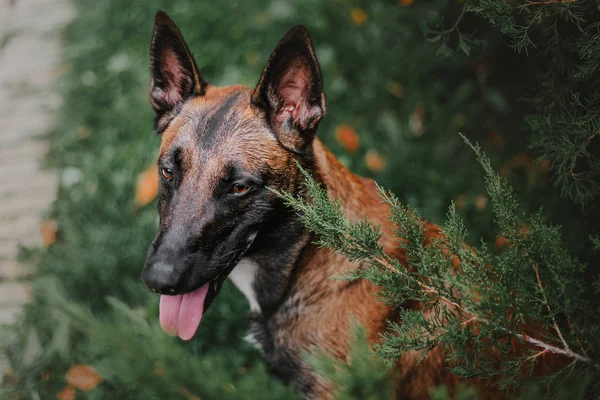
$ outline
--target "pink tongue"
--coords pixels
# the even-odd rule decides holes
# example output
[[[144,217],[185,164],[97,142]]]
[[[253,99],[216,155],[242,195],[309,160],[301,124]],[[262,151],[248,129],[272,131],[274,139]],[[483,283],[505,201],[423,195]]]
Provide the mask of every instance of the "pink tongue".
[[[194,335],[199,325],[203,315],[204,302],[209,289],[209,282],[195,291],[181,295],[171,296],[161,295],[160,301],[159,318],[162,329],[170,335],[177,335],[183,340],[190,340]]]

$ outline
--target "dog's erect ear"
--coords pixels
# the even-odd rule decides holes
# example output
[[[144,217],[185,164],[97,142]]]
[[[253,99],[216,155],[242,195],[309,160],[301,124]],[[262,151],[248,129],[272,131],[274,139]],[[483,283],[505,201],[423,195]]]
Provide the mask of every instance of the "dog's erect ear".
[[[178,111],[181,105],[188,99],[194,96],[203,95],[207,85],[200,75],[195,62],[179,30],[173,21],[164,12],[159,11],[156,16],[150,52],[151,78],[150,97],[152,105],[156,113],[156,129],[161,132]]]
[[[278,43],[263,71],[261,78],[253,94],[253,103],[265,110],[269,123],[283,146],[295,152],[302,152],[311,142],[314,138],[319,121],[325,114],[325,99],[320,68],[307,30],[301,26],[297,26],[289,31]]]

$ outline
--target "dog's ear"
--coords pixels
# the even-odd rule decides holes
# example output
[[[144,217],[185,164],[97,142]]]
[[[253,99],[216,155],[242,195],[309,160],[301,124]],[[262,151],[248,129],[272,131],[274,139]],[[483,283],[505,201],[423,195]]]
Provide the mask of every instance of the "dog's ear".
[[[160,11],[156,15],[150,53],[151,78],[150,93],[151,104],[156,114],[155,120],[157,131],[161,132],[180,109],[181,105],[189,98],[204,94],[207,84],[200,75],[195,62],[179,30],[173,21],[164,12]]]
[[[297,26],[289,31],[278,43],[263,71],[261,78],[253,94],[253,103],[265,111],[270,124],[282,145],[292,151],[301,152],[311,143],[314,138],[318,124],[326,111],[322,80],[320,68],[307,30],[301,26]]]

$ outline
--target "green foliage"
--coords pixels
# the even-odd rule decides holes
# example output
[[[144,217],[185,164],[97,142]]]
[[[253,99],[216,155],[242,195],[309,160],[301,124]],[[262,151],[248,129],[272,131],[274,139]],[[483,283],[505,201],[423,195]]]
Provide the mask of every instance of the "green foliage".
[[[509,243],[505,250],[492,255],[484,242],[477,250],[467,245],[468,232],[454,205],[450,207],[446,222],[441,230],[442,236],[433,238],[428,246],[424,245],[427,234],[423,221],[415,210],[405,207],[397,198],[380,187],[380,196],[390,207],[389,218],[406,256],[406,266],[387,255],[378,241],[381,235],[378,227],[370,225],[368,221],[346,221],[339,201],[328,200],[326,191],[304,171],[309,200],[284,193],[279,193],[286,203],[298,212],[307,227],[318,235],[318,245],[332,249],[359,263],[360,267],[345,278],[350,279],[367,279],[382,287],[380,295],[383,301],[400,309],[400,323],[392,322],[388,331],[382,335],[382,343],[376,346],[377,352],[390,368],[407,351],[421,351],[421,358],[438,346],[445,347],[452,372],[461,377],[495,378],[492,382],[509,391],[534,378],[522,373],[533,368],[546,353],[561,354],[573,362],[534,381],[554,392],[570,379],[593,376],[592,382],[598,382],[599,363],[590,349],[598,348],[600,331],[598,309],[590,306],[584,265],[566,251],[558,228],[546,222],[541,212],[530,216],[524,215],[512,187],[494,171],[489,160],[477,145],[470,145],[484,169],[486,188],[492,202],[497,233]],[[406,301],[422,301],[422,307],[416,310],[401,308]],[[526,346],[526,350],[515,350],[510,340],[516,340]],[[594,393],[599,389],[594,383],[587,385],[587,393]]]
[[[353,338],[350,343],[350,349],[348,353],[349,362],[346,364],[328,354],[307,355],[309,363],[323,379],[330,380],[335,383],[337,400],[375,400],[392,398],[393,390],[393,375],[380,359],[375,355],[368,345],[366,332],[357,324],[353,324],[352,333]]]
[[[98,319],[88,309],[65,298],[60,283],[50,278],[39,282],[42,286],[39,292],[52,308],[58,310],[54,315],[64,328],[55,331],[48,347],[43,355],[46,361],[62,363],[61,356],[69,355],[69,337],[73,331],[83,334],[88,342],[74,360],[90,364],[100,373],[104,381],[98,389],[90,393],[88,397],[101,399],[112,398],[167,399],[175,398],[262,399],[264,394],[255,388],[269,388],[271,398],[290,399],[295,396],[291,389],[273,381],[261,364],[248,371],[247,359],[243,351],[223,352],[219,357],[215,355],[203,357],[188,348],[176,344],[172,338],[164,334],[153,318],[149,320],[143,308],[134,309],[112,296],[106,299],[111,308],[110,318]],[[31,396],[56,392],[64,386],[64,379],[60,374],[39,387],[34,371],[40,374],[43,370],[31,360],[22,359],[14,365],[19,368],[17,372],[30,378],[21,383],[21,393],[25,392]],[[14,345],[23,345],[17,340]],[[32,345],[25,342],[25,347]]]
[[[600,131],[600,42],[600,22],[597,3],[593,1],[561,0],[524,0],[518,1],[466,0],[461,13],[450,29],[431,28],[431,23],[425,24],[424,31],[431,41],[440,43],[439,52],[446,55],[453,54],[448,43],[455,35],[458,49],[468,56],[472,47],[481,43],[476,38],[461,33],[461,23],[465,14],[476,15],[490,22],[509,38],[511,48],[520,53],[525,53],[534,65],[530,71],[521,70],[516,73],[531,73],[537,83],[527,96],[535,111],[526,117],[527,130],[531,137],[531,146],[538,154],[551,160],[556,184],[564,195],[583,205],[600,193],[600,155],[597,150]]]
[[[435,388],[430,391],[430,395],[432,400],[476,400],[479,398],[475,390],[466,386],[462,385],[458,385],[456,392],[453,397],[447,388],[448,387],[443,386]]]

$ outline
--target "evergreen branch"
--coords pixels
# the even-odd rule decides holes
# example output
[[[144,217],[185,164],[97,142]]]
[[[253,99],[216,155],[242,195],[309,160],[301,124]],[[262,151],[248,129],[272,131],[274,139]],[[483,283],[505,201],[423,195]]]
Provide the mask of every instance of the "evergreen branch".
[[[440,42],[440,46],[437,52],[447,56],[451,55],[452,51],[448,45],[451,34],[456,33],[458,41],[457,48],[463,51],[464,54],[468,56],[471,51],[471,46],[482,46],[482,42],[473,38],[471,34],[464,34],[460,31],[459,26],[461,23],[469,8],[471,2],[467,0],[464,4],[459,15],[450,28],[444,29],[443,18],[440,16],[437,22],[434,22],[436,28],[430,28],[428,23],[424,21],[421,22],[421,29],[427,41],[434,43]]]
[[[436,299],[453,306],[465,316],[469,317],[461,323],[465,326],[473,322],[477,321],[495,329],[498,329],[514,336],[526,342],[553,353],[567,356],[576,360],[588,363],[592,363],[592,361],[589,357],[581,355],[571,350],[561,333],[553,316],[553,321],[555,328],[564,347],[563,349],[544,342],[527,335],[522,334],[497,325],[484,318],[479,317],[474,313],[460,304],[449,299],[444,296],[436,289],[429,286],[418,280],[415,281],[423,289],[425,293],[436,296]],[[388,262],[382,259],[376,258],[372,259],[386,268],[396,273],[403,273],[395,268]],[[593,364],[596,368],[600,369],[600,365]],[[405,277],[411,278],[407,274]]]
[[[600,366],[596,364],[588,357],[575,352],[569,347],[553,318],[554,325],[563,347],[561,348],[530,336],[499,325],[479,315],[462,304],[447,297],[436,288],[409,273],[407,269],[400,269],[395,266],[396,260],[386,254],[380,244],[363,244],[349,232],[354,225],[346,220],[339,202],[328,200],[327,192],[299,165],[298,166],[306,179],[309,198],[320,207],[315,207],[304,199],[293,195],[272,190],[278,197],[283,199],[285,203],[296,211],[306,226],[312,231],[322,236],[318,244],[322,247],[331,247],[356,261],[365,261],[372,265],[399,275],[410,283],[417,285],[422,293],[426,294],[429,299],[447,304],[447,310],[457,311],[462,320],[461,325],[465,326],[476,321],[495,330],[499,330],[541,349],[546,352],[563,355],[578,361],[589,363],[600,370]],[[384,201],[388,202],[392,207],[400,205],[395,197],[378,187]],[[539,283],[547,308],[552,315],[540,278]],[[478,145],[473,145],[463,136],[466,141],[477,153],[481,157]],[[540,273],[535,266],[536,276]],[[378,230],[369,225],[373,231]],[[370,239],[376,238],[371,234]]]
[[[451,300],[444,296],[436,289],[426,284],[420,280],[402,272],[393,266],[390,261],[391,257],[384,253],[384,258],[374,257],[369,259],[382,266],[388,270],[392,272],[402,274],[406,278],[413,280],[425,293],[436,296],[436,299],[448,304],[462,311],[466,311],[460,304]]]
[[[562,333],[559,327],[551,307],[545,290],[542,282],[538,264],[532,260],[527,250],[523,250],[525,256],[534,270],[538,287],[542,296],[543,302],[547,309],[552,322],[552,325],[557,334],[563,346],[563,350],[554,346],[548,347],[544,346],[551,346],[534,338],[527,337],[527,341],[540,347],[546,348],[550,351],[556,353],[566,355],[577,360],[584,361],[591,363],[592,362],[578,339],[576,339],[584,355],[583,356],[571,350]],[[464,135],[460,134],[464,141],[472,148],[481,164],[482,164],[488,175],[488,185],[492,185],[495,189],[499,189],[502,184],[491,177],[494,176],[489,159],[482,154],[481,149],[477,143],[474,146]],[[515,209],[516,205],[513,200],[509,207]],[[511,196],[507,196],[505,200],[511,200]],[[593,364],[596,368],[600,368],[598,364]]]
[[[557,4],[561,4],[576,3],[580,1],[578,0],[543,0],[539,1],[527,1],[527,4],[524,4],[519,7],[526,7],[540,5]]]
[[[593,363],[589,357],[580,355],[571,350],[561,333],[553,316],[553,321],[556,330],[565,348],[560,348],[544,342],[527,335],[521,334],[495,324],[486,319],[479,317],[474,313],[460,304],[449,299],[444,296],[436,289],[429,286],[418,280],[415,281],[423,289],[425,293],[436,296],[436,299],[453,306],[465,316],[469,318],[462,322],[465,326],[473,322],[477,321],[495,329],[498,329],[514,336],[526,342],[553,353],[567,356],[576,360],[588,363]],[[388,262],[382,259],[376,258],[372,259],[387,269],[397,273],[403,273],[395,268]],[[600,369],[600,365],[593,364],[595,367]],[[407,274],[405,277],[411,278]]]
[[[460,13],[453,25],[449,28],[448,29],[437,32],[441,35],[446,35],[451,33],[456,30],[464,17],[465,14],[467,10],[467,7],[469,3],[470,2],[466,1],[462,8]]]
[[[577,161],[580,155],[581,154],[585,152],[587,150],[585,150],[591,142],[596,136],[600,134],[600,130],[598,130],[595,132],[586,140],[580,146],[580,150],[577,152],[573,154],[570,169],[570,173],[571,177],[575,180],[580,180],[579,176],[580,174],[579,173],[575,173],[574,169],[576,168]]]
[[[546,293],[542,284],[541,277],[540,278],[539,268],[537,264],[530,260],[535,273],[538,285],[543,298],[543,300],[551,317],[553,326],[555,330],[565,349],[570,351],[571,350],[569,346],[565,340],[554,316],[547,297]]]
[[[438,290],[425,284],[418,279],[413,280],[422,288],[425,293],[436,296],[436,300],[441,301],[456,308],[463,316],[469,318],[461,322],[465,326],[473,322],[477,321],[492,328],[501,330],[537,347],[541,348],[545,351],[566,356],[582,362],[590,363],[600,370],[600,365],[593,363],[591,359],[587,356],[583,356],[571,350],[559,329],[555,319],[552,317],[554,326],[564,347],[560,348],[529,336],[511,330],[497,325],[486,319],[480,317],[462,305],[449,299],[441,294]],[[381,258],[371,258],[371,260],[377,263],[390,271],[401,274],[410,280],[412,277],[395,268],[389,261]],[[546,298],[546,304],[550,312],[551,311]],[[543,288],[540,280],[540,286],[543,293]],[[536,275],[539,275],[536,269]],[[386,254],[385,257],[390,258]]]
[[[589,237],[589,238],[593,245],[596,250],[600,250],[600,235],[593,235]]]
[[[573,334],[578,345],[585,357],[589,358],[589,357],[586,350],[579,339],[578,335],[577,334],[574,329],[573,324],[569,321],[568,323],[572,334]]]
[[[564,348],[560,348],[546,343],[540,340],[534,338],[530,336],[521,334],[516,332],[512,332],[502,327],[499,328],[525,341],[538,347],[549,351],[556,354],[564,355],[573,359],[591,364],[598,369],[600,369],[600,365],[593,363],[591,359],[574,352],[572,350]]]

